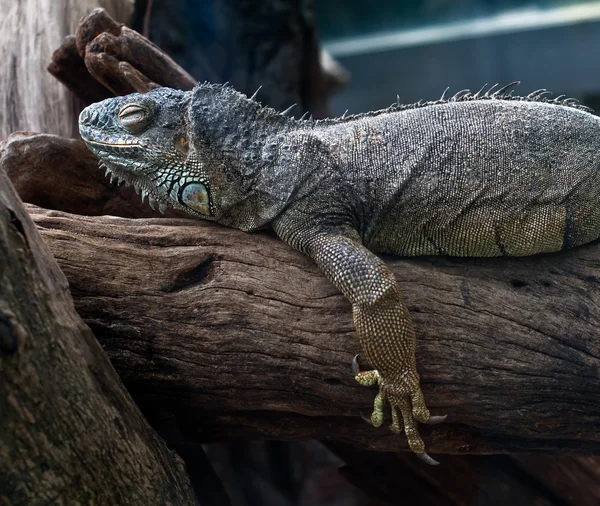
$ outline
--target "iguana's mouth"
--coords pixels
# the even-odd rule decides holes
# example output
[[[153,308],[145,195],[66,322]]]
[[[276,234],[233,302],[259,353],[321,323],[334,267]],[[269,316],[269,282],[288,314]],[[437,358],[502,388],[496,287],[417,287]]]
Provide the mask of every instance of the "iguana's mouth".
[[[122,136],[113,136],[109,134],[104,134],[97,131],[94,128],[82,125],[80,128],[80,133],[86,144],[95,149],[105,151],[119,151],[135,149],[136,150],[142,147],[142,145],[139,140],[133,137]]]
[[[139,147],[140,145],[138,142],[126,140],[122,142],[105,142],[93,140],[86,140],[90,144],[105,147],[125,148],[134,147]]]

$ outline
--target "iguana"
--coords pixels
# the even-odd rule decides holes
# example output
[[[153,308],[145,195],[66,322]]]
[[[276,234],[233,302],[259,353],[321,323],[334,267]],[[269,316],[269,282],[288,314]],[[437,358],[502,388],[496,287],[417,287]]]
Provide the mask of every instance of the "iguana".
[[[379,385],[370,421],[375,427],[383,423],[385,401],[391,405],[392,431],[399,433],[404,429],[410,448],[426,462],[436,464],[426,453],[416,423],[438,423],[446,417],[432,417],[425,403],[416,366],[413,323],[393,274],[374,253],[390,253],[399,255],[518,256],[557,251],[586,243],[600,237],[600,119],[569,98],[547,99],[543,89],[520,98],[512,94],[513,83],[496,91],[463,92],[437,101],[406,105],[396,104],[383,110],[329,120],[295,119],[265,106],[225,85],[201,84],[188,93],[167,88],[110,99],[87,107],[80,115],[80,135],[110,173],[132,185],[162,211],[169,205],[201,218],[246,231],[270,228],[286,243],[310,256],[351,303],[356,330],[366,359],[374,369],[360,372],[355,356],[352,365],[356,380],[363,385]]]

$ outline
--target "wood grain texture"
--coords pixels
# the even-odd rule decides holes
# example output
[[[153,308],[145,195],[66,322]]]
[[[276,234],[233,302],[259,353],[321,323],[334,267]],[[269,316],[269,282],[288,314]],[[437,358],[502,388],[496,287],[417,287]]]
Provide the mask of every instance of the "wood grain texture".
[[[95,9],[80,20],[75,35],[67,37],[53,54],[47,70],[87,104],[116,95],[123,95],[135,92],[144,93],[160,86],[167,86],[179,89],[189,90],[195,85],[196,81],[155,45],[137,32],[116,21],[103,9]]]
[[[4,173],[0,171],[0,503],[4,505],[101,504],[198,505],[181,459],[171,452],[151,428],[136,407],[92,333],[75,312],[66,279],[48,250]]]
[[[368,414],[376,391],[356,385],[348,369],[352,356],[360,351],[354,332],[349,305],[309,260],[268,234],[248,234],[193,220],[84,217],[30,207],[31,214],[70,282],[77,310],[95,333],[142,411],[155,423],[170,424],[189,441],[260,438],[289,439],[305,438],[332,439],[380,450],[404,449],[405,438],[366,425],[358,415]],[[534,451],[585,453],[600,453],[600,387],[599,292],[600,244],[592,244],[567,253],[514,259],[387,258],[405,292],[416,325],[418,341],[417,356],[425,395],[433,414],[448,414],[448,422],[437,427],[421,429],[430,452],[469,453]]]

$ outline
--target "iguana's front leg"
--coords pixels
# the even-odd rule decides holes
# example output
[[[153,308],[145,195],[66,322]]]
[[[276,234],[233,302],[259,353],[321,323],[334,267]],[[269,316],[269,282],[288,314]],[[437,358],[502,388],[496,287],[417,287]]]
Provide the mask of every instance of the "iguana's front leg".
[[[356,330],[367,360],[375,369],[360,373],[355,359],[353,364],[356,380],[363,385],[378,385],[379,389],[370,422],[376,427],[383,423],[383,406],[387,400],[392,410],[392,431],[399,432],[404,429],[411,449],[429,464],[438,464],[425,453],[424,444],[418,432],[417,423],[438,423],[446,417],[431,417],[425,403],[419,383],[420,379],[416,367],[415,351],[416,345],[412,319],[406,307],[401,293],[393,274],[380,259],[361,244],[358,234],[351,232],[343,234],[310,232],[298,234],[298,243],[294,245],[311,256],[327,276],[351,302]]]

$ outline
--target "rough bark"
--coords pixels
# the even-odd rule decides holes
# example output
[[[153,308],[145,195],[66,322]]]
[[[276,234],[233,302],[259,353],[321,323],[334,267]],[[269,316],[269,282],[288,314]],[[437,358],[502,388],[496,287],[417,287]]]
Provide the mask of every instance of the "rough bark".
[[[405,439],[366,425],[358,415],[369,412],[375,391],[354,383],[347,364],[360,349],[354,335],[350,306],[309,260],[268,234],[248,234],[192,219],[126,219],[76,216],[31,207],[32,215],[70,282],[77,310],[92,328],[142,410],[153,422],[170,423],[189,441],[244,438],[312,438],[348,441],[373,449],[403,449]],[[597,270],[600,263],[600,244],[596,243],[569,252],[528,258],[468,259],[432,258],[408,259],[387,258],[406,294],[418,331],[418,359],[426,398],[434,414],[448,414],[448,424],[421,429],[432,452],[467,453],[518,451],[600,452],[600,343],[597,329],[600,310]],[[51,136],[15,139],[15,144],[31,154],[26,165],[20,165],[18,156],[3,156],[1,166],[19,181],[34,162],[37,142],[48,152]],[[72,156],[71,173],[91,174],[96,169],[93,157]],[[150,213],[135,195],[129,207],[111,206],[121,214]],[[101,184],[97,209],[104,209],[103,199],[117,198],[102,184],[89,178],[88,185]],[[87,198],[69,201],[70,211],[87,214]],[[48,191],[44,204],[61,210],[61,199],[53,202]],[[53,164],[57,179],[62,168]],[[49,157],[40,155],[39,167]],[[77,153],[79,141],[70,141]]]
[[[115,21],[102,9],[95,9],[81,20],[77,27],[76,34],[66,38],[61,46],[54,52],[48,70],[87,104],[111,96],[138,92],[143,93],[160,86],[167,86],[179,89],[189,90],[195,85],[196,81],[159,48],[138,33]]]
[[[0,503],[14,505],[71,504],[198,504],[186,475],[183,463],[155,434],[136,407],[92,333],[75,312],[67,281],[29,218],[6,175],[0,172]]]
[[[267,236],[253,236],[189,221],[129,221],[110,218],[84,219],[33,209],[33,215],[72,285],[80,314],[89,322],[141,406],[155,404],[175,414],[197,440],[212,422],[226,423],[215,428],[223,437],[242,436],[348,438],[372,447],[391,449],[404,445],[402,439],[360,425],[358,410],[367,411],[373,393],[354,386],[346,368],[351,356],[360,350],[353,338],[349,308],[308,261]],[[593,301],[572,300],[561,312],[561,291],[585,291],[586,265],[597,259],[598,247],[587,247],[570,256],[568,280],[564,279],[564,257],[539,269],[527,264],[507,271],[505,266],[473,265],[468,269],[476,276],[460,275],[461,264],[432,265],[427,261],[396,261],[392,264],[406,291],[420,334],[419,356],[425,392],[433,411],[448,412],[451,423],[434,431],[431,451],[475,451],[533,449],[598,449],[597,348],[589,337],[589,320],[598,317]],[[474,292],[484,294],[491,286],[511,294],[500,305],[474,297]],[[534,313],[549,314],[560,311],[545,321],[531,322]],[[329,422],[300,415],[332,417]],[[279,425],[285,418],[298,426]],[[570,326],[569,337],[557,334]],[[481,312],[472,307],[477,298]],[[239,431],[244,422],[254,425]],[[547,301],[537,298],[545,291]],[[177,403],[173,397],[188,397]]]
[[[405,447],[405,439],[366,425],[358,415],[369,412],[375,391],[357,386],[349,373],[350,359],[361,350],[354,336],[350,307],[309,260],[267,234],[246,234],[194,220],[132,220],[109,217],[86,218],[31,208],[32,215],[70,282],[78,312],[92,328],[137,402],[150,418],[158,405],[162,416],[168,413],[191,441],[261,437],[281,439],[310,438],[342,440],[384,451]],[[418,358],[424,393],[434,414],[448,414],[448,424],[422,430],[431,452],[472,453],[534,450],[600,452],[600,352],[596,326],[600,317],[597,270],[600,262],[600,245],[594,244],[566,253],[526,259],[461,260],[455,259],[387,259],[406,294],[418,333]]]
[[[77,117],[82,107],[81,101],[75,98],[44,69],[53,51],[69,33],[73,33],[80,17],[96,7],[104,7],[110,15],[119,21],[127,22],[133,9],[133,0],[30,0],[26,1],[0,0],[0,60],[2,67],[0,74],[0,139],[4,139],[11,133],[18,130],[36,130],[70,137],[78,135]]]

